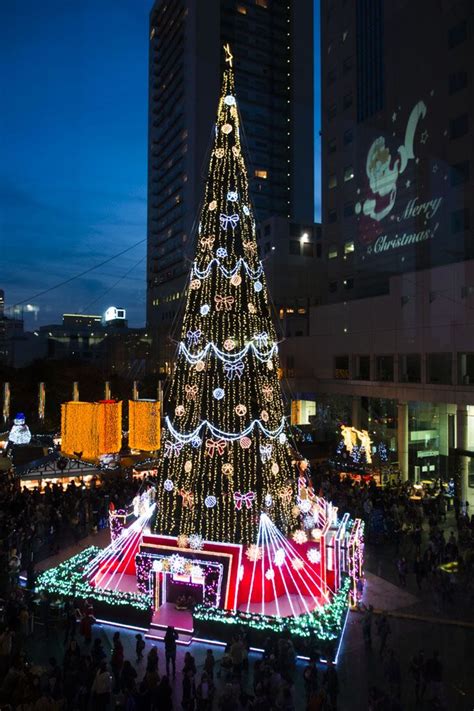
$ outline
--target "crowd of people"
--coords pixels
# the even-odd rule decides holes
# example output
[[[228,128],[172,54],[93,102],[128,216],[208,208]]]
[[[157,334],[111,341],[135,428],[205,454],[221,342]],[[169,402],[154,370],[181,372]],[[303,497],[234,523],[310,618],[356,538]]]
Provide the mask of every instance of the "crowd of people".
[[[429,495],[422,498],[410,482],[395,481],[379,488],[373,479],[367,482],[355,480],[350,475],[340,476],[326,466],[318,466],[314,475],[314,488],[341,510],[363,520],[365,524],[365,541],[377,547],[381,545],[394,552],[394,559],[400,584],[404,587],[408,573],[414,574],[419,589],[426,578],[434,579],[439,573],[439,565],[456,561],[458,573],[474,578],[474,515],[470,519],[467,506],[460,507],[456,500],[449,497],[441,483],[433,485]],[[445,532],[447,513],[452,501],[454,507],[453,526],[449,533]]]
[[[268,639],[262,657],[250,663],[246,635],[237,635],[217,662],[211,649],[199,666],[190,652],[177,664],[177,633],[170,628],[163,643],[151,647],[137,634],[135,657],[126,659],[120,633],[116,633],[108,650],[96,625],[92,605],[81,608],[69,599],[53,634],[48,595],[33,599],[35,564],[58,549],[108,525],[109,509],[121,509],[134,498],[142,482],[115,473],[113,477],[92,481],[87,487],[73,484],[66,487],[48,484],[41,490],[23,488],[6,476],[0,483],[0,554],[3,559],[1,584],[3,625],[0,629],[0,703],[22,711],[53,711],[60,709],[124,708],[128,711],[162,709],[237,711],[244,709],[293,711],[335,711],[339,689],[336,667],[329,665],[322,671],[316,656],[299,672],[291,638]],[[465,509],[455,508],[453,529],[445,534],[447,501],[442,490],[432,492],[422,506],[410,487],[399,482],[381,488],[340,475],[321,465],[313,471],[313,487],[341,509],[365,520],[367,541],[392,555],[395,581],[403,588],[411,578],[419,590],[431,589],[439,606],[452,603],[456,590],[455,580],[464,575],[465,589],[473,596],[473,579],[469,548],[472,526]],[[369,690],[369,709],[396,708],[401,691],[400,661],[391,643],[391,619],[360,604],[362,633],[367,650],[372,648],[372,626],[376,629],[387,689],[374,686]],[[443,667],[439,655],[419,650],[414,653],[409,668],[418,704],[435,697],[442,685]],[[37,639],[48,648],[50,635],[59,633],[65,646],[62,654],[38,659],[33,650]],[[303,673],[304,701],[294,692]],[[455,573],[441,572],[440,565],[456,563]],[[21,570],[28,572],[26,588],[18,585]]]
[[[294,689],[298,673],[295,650],[289,635],[266,639],[262,656],[251,662],[248,641],[244,633],[238,633],[228,644],[223,655],[216,657],[212,649],[207,649],[204,659],[198,664],[191,651],[187,651],[177,659],[178,631],[169,626],[162,642],[147,643],[141,634],[136,634],[133,656],[125,654],[125,643],[119,630],[109,640],[100,627],[96,627],[91,603],[81,610],[73,600],[68,601],[56,635],[60,636],[63,647],[61,657],[46,652],[40,660],[29,654],[33,633],[43,649],[54,648],[52,628],[40,618],[42,625],[35,628],[30,617],[23,618],[21,610],[28,609],[28,591],[18,590],[8,598],[4,614],[4,625],[0,635],[0,708],[21,711],[106,711],[113,708],[128,711],[169,711],[180,707],[185,711],[298,711],[304,707],[309,711],[337,711],[338,681],[336,668],[331,664],[322,673],[316,658],[309,660],[302,673],[303,692],[299,695]]]
[[[118,509],[130,503],[142,483],[129,477],[115,475],[100,479],[94,478],[86,486],[72,483],[66,486],[50,483],[31,489],[21,486],[17,478],[4,474],[0,480],[0,594],[5,594],[16,581],[21,570],[27,572],[31,583],[34,576],[35,566],[39,561],[59,551],[59,541],[62,546],[77,543],[85,536],[107,526],[110,502]]]
[[[431,656],[425,655],[424,649],[418,649],[412,656],[408,664],[408,679],[403,673],[399,656],[391,645],[392,626],[385,611],[374,618],[374,608],[370,605],[365,607],[364,613],[361,620],[363,637],[366,649],[369,653],[376,652],[378,660],[383,664],[383,675],[387,683],[387,689],[382,689],[373,683],[369,690],[369,707],[371,711],[390,709],[394,711],[401,709],[402,685],[408,683],[407,695],[412,699],[416,708],[423,708],[425,702],[429,704],[429,708],[436,709],[443,708],[444,693],[442,684],[443,680],[443,665],[438,650],[433,650]],[[378,645],[374,644],[373,635],[374,627],[378,641]]]
[[[94,479],[87,486],[46,484],[40,489],[20,488],[18,481],[5,477],[0,484],[0,548],[6,574],[1,582],[0,673],[0,705],[23,711],[55,711],[59,709],[92,709],[121,708],[131,711],[143,709],[172,709],[174,704],[188,711],[257,709],[291,711],[302,708],[295,694],[296,655],[290,637],[267,641],[263,655],[250,670],[248,644],[245,635],[236,635],[217,664],[212,650],[208,650],[203,664],[199,669],[190,651],[185,654],[183,668],[177,670],[177,632],[171,628],[167,631],[161,650],[154,646],[147,649],[143,637],[137,634],[135,658],[125,658],[120,632],[114,635],[111,649],[102,641],[91,603],[80,605],[73,600],[66,600],[59,616],[52,614],[51,600],[47,594],[36,596],[34,592],[35,566],[41,559],[58,552],[60,546],[77,543],[85,536],[107,526],[110,508],[121,509],[132,500],[142,483],[115,473],[113,478]],[[336,709],[337,673],[332,668],[322,676],[314,659],[303,672],[308,709]],[[52,640],[59,639],[65,647],[60,655],[38,655],[38,648],[50,648]],[[19,577],[22,570],[27,572],[26,586],[20,585]]]

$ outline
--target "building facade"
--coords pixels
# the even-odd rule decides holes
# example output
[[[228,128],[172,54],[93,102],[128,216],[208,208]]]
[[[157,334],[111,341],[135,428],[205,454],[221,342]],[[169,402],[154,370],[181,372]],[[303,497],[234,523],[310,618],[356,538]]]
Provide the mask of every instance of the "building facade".
[[[150,359],[151,345],[151,337],[145,328],[129,328],[125,319],[115,319],[106,321],[98,315],[64,314],[62,325],[51,325],[43,326],[35,332],[36,342],[35,356],[50,360],[75,360],[91,364],[100,369],[106,374],[116,374],[131,380],[143,377],[146,373],[146,366]]]
[[[310,308],[320,303],[321,291],[324,275],[322,252],[321,225],[313,222],[302,223],[279,217],[271,217],[261,223],[257,231],[259,253],[264,265],[267,282],[274,310],[274,317],[279,326],[280,336],[283,338],[309,336],[309,320]]]
[[[456,0],[435,3],[425,0],[410,4],[404,0],[356,0],[352,2],[322,0],[321,5],[322,166],[322,201],[325,254],[328,276],[325,301],[334,303],[388,292],[390,276],[458,262],[474,257],[472,234],[473,79],[471,58],[474,53],[472,2]]]
[[[274,215],[312,223],[314,218],[313,104],[313,2],[309,0],[289,4],[286,0],[207,0],[205,9],[193,0],[156,0],[150,16],[149,85],[147,323],[157,344],[155,356],[162,372],[167,372],[175,349],[170,336],[179,321],[179,308],[193,250],[194,222],[199,206],[218,96],[220,70],[224,60],[223,45],[229,43],[233,56],[239,105],[246,130],[245,141],[250,161],[250,186],[258,218],[262,220]]]
[[[370,0],[321,1],[323,259],[327,275],[321,286],[321,304],[310,309],[308,337],[288,339],[282,346],[282,363],[302,412],[299,422],[328,433],[337,442],[337,424],[348,423],[367,428],[374,440],[386,443],[403,476],[412,480],[456,477],[460,497],[474,505],[474,273],[473,204],[474,114],[472,57],[474,53],[472,3],[447,0],[441,3]]]

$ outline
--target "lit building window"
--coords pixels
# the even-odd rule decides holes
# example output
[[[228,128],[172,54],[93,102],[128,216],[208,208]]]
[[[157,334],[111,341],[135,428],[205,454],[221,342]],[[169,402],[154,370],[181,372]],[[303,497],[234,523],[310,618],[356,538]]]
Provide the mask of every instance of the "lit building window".
[[[257,6],[264,8],[268,8],[268,0],[255,0]]]
[[[255,172],[255,177],[262,179],[267,179],[268,175],[267,171],[262,169],[256,169]]]
[[[310,424],[310,417],[314,417],[316,414],[316,402],[307,400],[293,400],[291,403],[291,424],[296,425]]]
[[[242,5],[237,5],[237,12],[243,15],[246,15],[247,13],[247,8]]]
[[[346,254],[346,255],[354,252],[355,250],[355,248],[354,241],[349,241],[344,244],[344,254]]]
[[[337,187],[337,178],[336,174],[333,174],[329,176],[328,186],[330,190],[334,188]]]
[[[332,259],[337,258],[338,254],[338,250],[336,245],[331,245],[329,248],[328,255],[328,259]]]
[[[344,173],[344,181],[347,182],[353,179],[354,177],[354,170],[352,166],[349,166],[345,168]]]

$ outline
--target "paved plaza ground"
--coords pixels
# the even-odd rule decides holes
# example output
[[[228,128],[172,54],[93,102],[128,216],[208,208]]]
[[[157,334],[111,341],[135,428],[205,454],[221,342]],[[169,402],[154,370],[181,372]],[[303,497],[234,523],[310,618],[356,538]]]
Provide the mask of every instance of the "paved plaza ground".
[[[474,676],[471,663],[474,658],[474,626],[472,604],[460,590],[456,592],[453,603],[448,605],[435,597],[427,582],[421,592],[417,590],[414,575],[408,574],[406,589],[398,585],[395,562],[398,556],[394,546],[388,543],[381,545],[367,545],[366,558],[367,581],[363,603],[373,605],[375,609],[374,623],[381,610],[388,612],[391,630],[386,648],[394,650],[400,662],[402,677],[400,710],[439,708],[430,703],[428,694],[423,706],[415,703],[414,682],[409,670],[409,663],[414,653],[423,648],[427,657],[439,650],[444,669],[444,681],[443,688],[444,708],[465,711],[474,709]],[[337,667],[340,689],[338,709],[344,711],[365,711],[369,708],[368,695],[371,685],[388,692],[388,683],[385,672],[388,651],[381,657],[379,650],[379,641],[374,624],[372,649],[367,649],[362,638],[362,613],[354,611],[349,613]],[[203,665],[207,645],[194,643],[189,647],[178,646],[177,668],[178,672],[175,684],[175,709],[181,709],[181,672],[185,650],[190,650],[195,657],[199,675]],[[92,543],[105,546],[109,533],[101,532],[96,537],[82,540],[78,546],[61,552],[56,558],[44,561],[41,567],[49,567]],[[298,661],[294,693],[295,707],[298,711],[306,709],[303,679],[304,661]],[[35,637],[30,642],[30,656],[37,661],[45,657],[45,640],[43,628],[37,624]],[[62,643],[63,631],[53,629],[47,642],[48,654],[54,654],[61,662],[64,651]],[[93,636],[100,636],[107,652],[111,651],[113,634],[116,628],[96,624]],[[125,650],[125,658],[134,661],[134,632],[120,630]],[[243,685],[251,692],[253,663],[260,655],[252,654],[250,658],[250,669],[243,679]],[[163,643],[158,642],[160,673],[164,673],[164,656]],[[218,697],[227,681],[222,674],[217,680]],[[213,650],[217,661],[223,656],[223,649],[214,646]],[[409,541],[402,545],[402,551],[410,556]],[[137,667],[140,679],[146,663],[142,661]],[[451,529],[453,521],[449,517],[445,524],[448,533]],[[147,651],[152,645],[153,641],[147,641]]]

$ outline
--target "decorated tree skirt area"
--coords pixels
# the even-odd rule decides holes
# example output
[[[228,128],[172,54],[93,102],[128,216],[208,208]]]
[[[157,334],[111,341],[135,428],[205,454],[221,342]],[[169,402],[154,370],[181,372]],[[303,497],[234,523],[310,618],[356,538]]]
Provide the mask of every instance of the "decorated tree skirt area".
[[[37,592],[62,600],[74,598],[84,607],[91,603],[97,620],[148,630],[153,637],[170,624],[191,638],[226,643],[239,631],[245,630],[251,647],[262,648],[268,636],[290,634],[298,654],[307,656],[316,650],[326,659],[335,659],[349,605],[355,601],[357,579],[361,575],[363,532],[361,521],[337,516],[337,509],[316,496],[313,505],[319,512],[318,526],[309,531],[299,530],[285,538],[265,514],[261,515],[256,544],[248,545],[205,541],[199,536],[168,536],[144,532],[143,525],[150,515],[149,510],[131,526],[122,529],[106,549],[90,547],[56,567],[42,573],[37,580]]]

